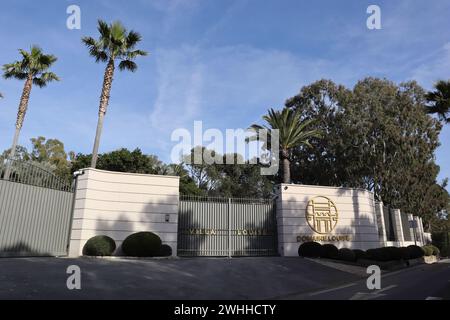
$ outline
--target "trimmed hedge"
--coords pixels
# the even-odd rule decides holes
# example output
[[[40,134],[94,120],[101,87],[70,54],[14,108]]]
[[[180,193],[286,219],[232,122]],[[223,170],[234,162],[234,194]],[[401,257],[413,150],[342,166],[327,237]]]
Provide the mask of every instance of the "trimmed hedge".
[[[338,249],[335,245],[331,244],[325,244],[321,246],[320,255],[321,258],[337,259],[338,255]]]
[[[90,256],[111,256],[116,249],[116,245],[115,241],[111,238],[107,236],[103,235],[98,235],[100,236],[95,236],[89,239],[86,243],[83,248],[83,255]]]
[[[425,251],[420,247],[416,245],[411,245],[407,247],[409,250],[410,255],[409,258],[411,259],[415,259],[423,257],[425,255]]]
[[[160,250],[158,254],[158,256],[165,257],[172,256],[172,249],[169,245],[165,244],[163,244],[162,246],[161,244]]]
[[[362,259],[366,259],[368,258],[367,253],[363,250],[358,249],[354,249],[353,252],[355,255],[355,259],[357,260]]]
[[[345,248],[341,248],[338,252],[338,258],[339,260],[352,262],[356,261],[356,256],[352,249]]]
[[[400,248],[396,247],[385,247],[381,248],[371,249],[367,250],[367,252],[368,258],[372,260],[381,261],[401,260],[402,258],[403,252]]]
[[[411,256],[410,249],[406,247],[402,247],[400,248],[401,252],[401,256],[403,260],[407,260],[411,259]]]
[[[162,244],[161,240],[159,236],[151,232],[140,232],[129,235],[122,244],[122,250],[126,256],[144,257],[152,257],[157,256],[160,252]]]
[[[300,245],[298,251],[299,256],[304,257],[308,257],[315,258],[320,257],[321,253],[321,249],[322,245],[320,243],[314,242],[305,242]]]

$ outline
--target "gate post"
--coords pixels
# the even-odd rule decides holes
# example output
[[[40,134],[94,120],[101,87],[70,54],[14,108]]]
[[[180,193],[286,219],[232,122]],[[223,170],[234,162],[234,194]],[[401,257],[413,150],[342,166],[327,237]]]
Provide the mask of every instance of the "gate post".
[[[228,257],[230,258],[232,257],[231,248],[231,198],[228,198]]]

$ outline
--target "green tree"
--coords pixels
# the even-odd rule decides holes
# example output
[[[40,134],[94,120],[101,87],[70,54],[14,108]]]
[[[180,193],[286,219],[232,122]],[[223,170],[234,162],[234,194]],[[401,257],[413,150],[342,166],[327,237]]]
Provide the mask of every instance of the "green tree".
[[[427,106],[427,111],[431,114],[437,114],[440,120],[441,120],[445,123],[450,123],[450,80],[446,81],[440,80],[434,86],[435,90],[427,93],[426,98],[429,103]]]
[[[141,50],[135,49],[136,45],[141,41],[141,35],[134,31],[127,31],[123,25],[119,22],[114,22],[109,25],[105,22],[100,20],[98,22],[98,29],[100,36],[98,41],[91,37],[84,37],[82,40],[89,50],[90,55],[95,58],[96,62],[107,62],[103,82],[102,90],[100,99],[98,120],[96,133],[93,150],[93,154],[91,162],[91,167],[95,168],[97,163],[99,143],[103,127],[104,117],[109,103],[111,88],[115,70],[116,61],[119,60],[118,66],[120,70],[128,70],[132,72],[137,71],[137,65],[133,60],[139,56],[146,56],[147,52]]]
[[[318,138],[322,136],[319,131],[315,129],[310,129],[310,128],[315,119],[309,119],[305,120],[301,118],[301,113],[285,107],[282,111],[276,111],[272,109],[268,110],[268,115],[263,116],[263,118],[268,124],[268,126],[262,126],[254,124],[250,127],[257,132],[264,129],[268,131],[266,144],[271,140],[272,130],[279,130],[279,139],[280,155],[283,165],[283,183],[291,183],[290,167],[292,156],[292,150],[297,147],[304,148],[312,146],[308,141],[313,138]],[[261,139],[261,136],[257,135],[253,139]]]
[[[44,165],[52,171],[56,175],[65,179],[70,179],[71,169],[71,165],[68,158],[68,153],[65,151],[64,144],[60,141],[56,139],[46,139],[45,137],[39,136],[39,137],[31,139],[32,146],[32,150],[30,156],[31,160]]]
[[[405,212],[422,216],[426,222],[441,209],[446,197],[436,180],[440,169],[435,163],[435,152],[439,144],[440,123],[424,112],[426,103],[424,90],[413,81],[397,85],[385,79],[367,78],[358,82],[351,91],[328,80],[322,80],[303,88],[298,95],[288,100],[287,106],[301,112],[302,118],[314,118],[318,120],[311,127],[326,133],[326,139],[310,139],[312,153],[297,147],[293,152],[294,165],[293,170],[294,182],[305,183],[338,186],[364,188],[374,192],[376,198]]]
[[[261,198],[267,198],[272,194],[273,184],[268,178],[260,174],[261,165],[253,163],[257,161],[245,161],[242,155],[234,153],[222,155],[201,146],[197,146],[191,150],[191,153],[183,156],[183,162],[181,166],[186,168],[190,181],[194,182],[196,189],[191,186],[186,194],[203,195],[222,197]],[[216,159],[215,163],[207,163],[202,156],[207,153],[211,158]],[[193,161],[197,152],[197,161]],[[232,159],[232,164],[228,161]]]
[[[50,82],[60,80],[54,73],[49,71],[49,68],[56,62],[57,58],[52,55],[43,53],[40,47],[33,45],[30,52],[20,49],[19,51],[22,57],[21,61],[16,61],[12,63],[3,65],[3,77],[6,79],[14,78],[20,80],[25,80],[24,86],[18,109],[16,124],[16,128],[9,158],[14,158],[17,144],[20,132],[26,113],[33,84],[41,88],[46,86]],[[4,174],[8,177],[8,172]]]
[[[149,174],[161,174],[164,170],[164,165],[156,156],[143,154],[141,150],[137,148],[131,152],[127,149],[123,148],[121,149],[99,155],[98,160],[97,168],[103,170],[134,173]],[[91,162],[92,156],[91,154],[84,154],[78,153],[72,163],[72,173],[83,168],[87,168]]]

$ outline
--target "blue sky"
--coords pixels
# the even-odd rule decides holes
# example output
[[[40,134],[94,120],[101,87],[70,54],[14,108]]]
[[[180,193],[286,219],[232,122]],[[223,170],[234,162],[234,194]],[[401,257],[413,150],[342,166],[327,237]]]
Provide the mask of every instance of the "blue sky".
[[[116,74],[100,148],[101,153],[122,147],[139,148],[168,162],[173,144],[170,140],[171,131],[178,128],[192,129],[194,120],[202,120],[205,128],[244,128],[259,120],[269,107],[282,107],[286,99],[296,94],[302,86],[322,78],[328,78],[351,87],[357,80],[367,76],[386,77],[397,82],[414,79],[428,90],[437,79],[450,79],[450,18],[450,2],[445,0],[348,1],[250,0],[142,0],[117,1],[111,0],[84,1],[44,0],[39,1],[3,0],[0,6],[0,36],[3,44],[0,56],[0,64],[18,60],[17,48],[26,48],[35,43],[60,58],[53,69],[63,80],[44,89],[34,88],[20,141],[21,145],[29,146],[29,139],[38,135],[63,140],[67,149],[90,154],[95,131],[104,65],[95,63],[80,42],[81,37],[87,35],[97,36],[96,25],[98,17],[107,21],[120,20],[128,27],[139,31],[143,36],[141,48],[151,52],[150,56],[138,60],[139,70],[134,74],[125,72]],[[6,98],[0,101],[0,150],[8,148],[13,135],[16,110],[23,84],[18,81],[1,79],[0,90]],[[442,145],[436,155],[441,168],[441,178],[450,176],[449,154],[450,125],[441,134]],[[379,4],[382,14],[382,30],[368,30],[366,26],[367,8],[371,4]],[[66,8],[72,4],[81,6],[81,30],[66,29]]]

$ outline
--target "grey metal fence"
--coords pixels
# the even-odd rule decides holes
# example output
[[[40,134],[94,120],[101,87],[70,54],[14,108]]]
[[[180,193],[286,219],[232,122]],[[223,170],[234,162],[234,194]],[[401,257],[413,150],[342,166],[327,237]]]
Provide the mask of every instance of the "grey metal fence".
[[[186,196],[181,195],[180,200],[179,212],[178,251],[178,256],[269,256],[277,254],[276,214],[274,201],[266,199],[253,199]]]
[[[72,217],[73,191],[72,184],[35,165],[20,161],[13,160],[5,164],[0,164],[0,256],[58,256],[67,254],[68,239]],[[5,176],[6,171],[10,172]]]

